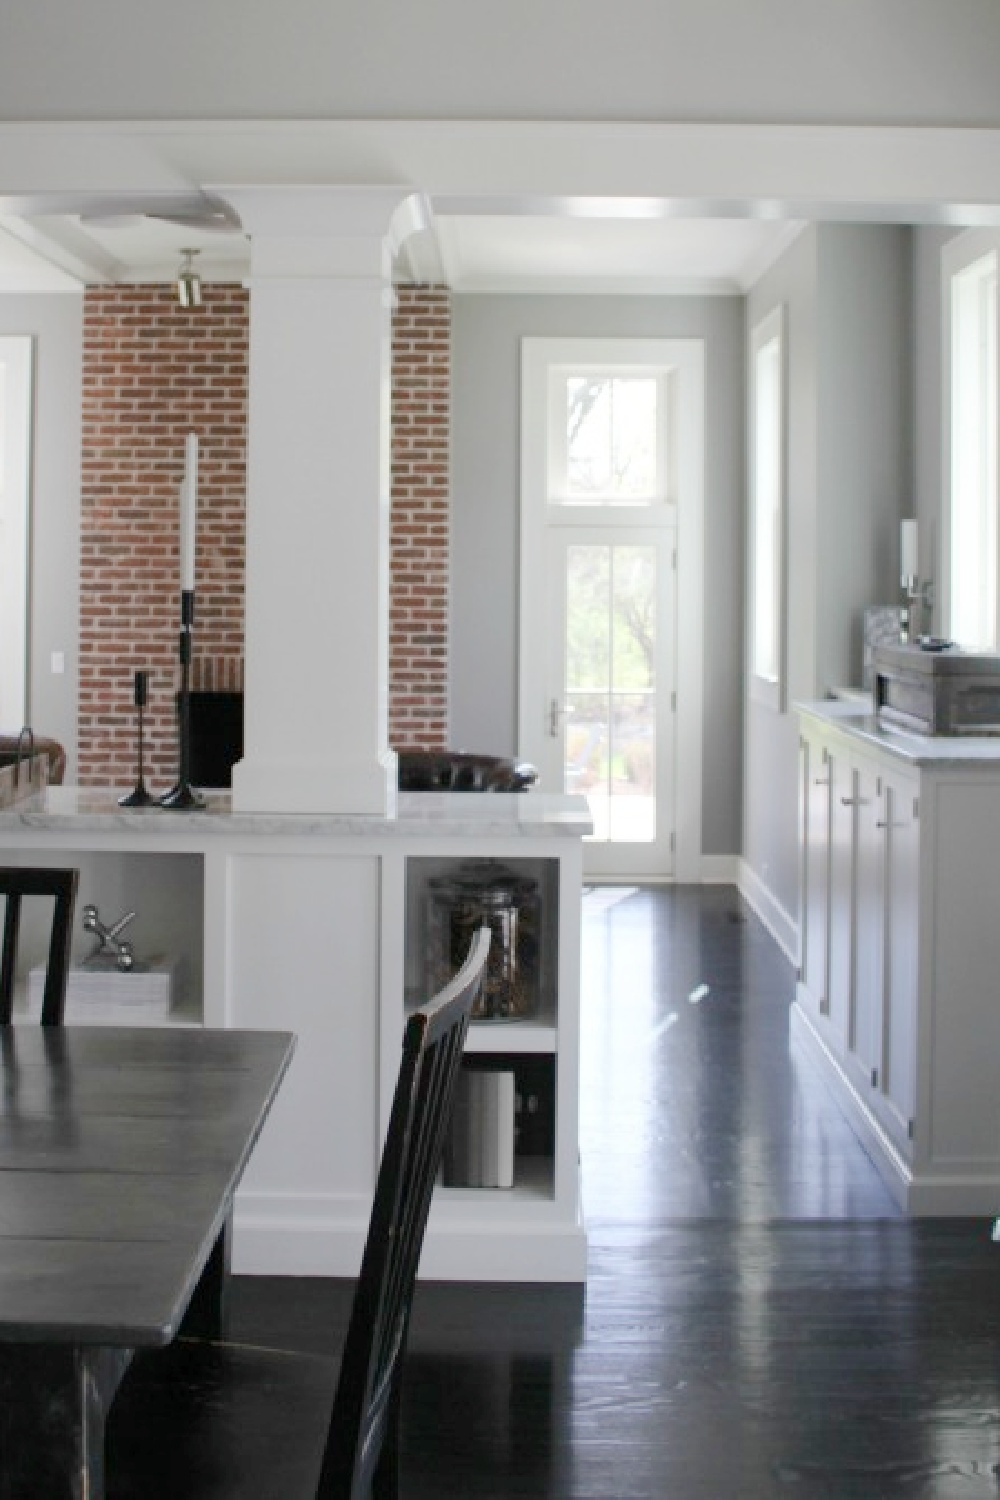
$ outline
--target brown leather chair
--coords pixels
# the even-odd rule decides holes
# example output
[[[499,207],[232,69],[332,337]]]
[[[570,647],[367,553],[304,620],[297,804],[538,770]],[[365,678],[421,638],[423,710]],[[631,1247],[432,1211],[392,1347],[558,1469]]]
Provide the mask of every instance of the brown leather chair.
[[[30,742],[35,754],[44,754],[48,762],[48,785],[58,785],[63,783],[66,767],[66,754],[62,745],[53,738],[32,735]],[[0,767],[15,764],[29,753],[29,742],[23,731],[16,734],[0,733]]]
[[[404,749],[397,750],[398,784],[400,791],[432,792],[437,791],[464,792],[518,792],[526,790],[538,780],[538,770],[530,763],[496,755],[446,750]]]

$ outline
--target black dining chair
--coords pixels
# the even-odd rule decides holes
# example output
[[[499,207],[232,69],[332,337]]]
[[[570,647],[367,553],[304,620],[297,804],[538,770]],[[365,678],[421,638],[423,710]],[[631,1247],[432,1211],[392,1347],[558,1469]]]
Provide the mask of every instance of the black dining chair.
[[[470,1013],[481,987],[491,937],[481,928],[460,971],[436,997],[409,1015],[404,1028],[402,1054],[364,1252],[338,1375],[335,1361],[320,1356],[180,1338],[165,1349],[138,1354],[110,1409],[106,1433],[106,1496],[111,1500],[300,1500],[394,1500],[398,1493],[398,1434],[402,1365],[417,1269],[434,1183],[443,1149]]]
[[[2,956],[0,960],[0,1025],[12,1024],[15,975],[22,902],[25,897],[46,897],[54,900],[40,1024],[47,1026],[57,1026],[63,1023],[69,970],[73,919],[78,886],[79,873],[76,869],[4,867],[0,869],[0,896],[5,898]]]

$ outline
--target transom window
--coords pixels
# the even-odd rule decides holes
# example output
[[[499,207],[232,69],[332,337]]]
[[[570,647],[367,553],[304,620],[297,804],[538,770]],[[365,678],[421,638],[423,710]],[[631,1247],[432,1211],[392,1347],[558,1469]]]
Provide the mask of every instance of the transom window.
[[[668,499],[669,446],[668,441],[669,373],[613,367],[552,366],[549,371],[549,442],[548,493],[549,503],[571,505],[652,505]]]

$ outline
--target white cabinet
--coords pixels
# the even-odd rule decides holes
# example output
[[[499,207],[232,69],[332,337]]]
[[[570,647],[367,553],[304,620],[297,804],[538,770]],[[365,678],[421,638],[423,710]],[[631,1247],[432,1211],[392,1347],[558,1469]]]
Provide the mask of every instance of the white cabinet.
[[[814,704],[801,708],[801,966],[793,1023],[798,1039],[813,1050],[851,1120],[900,1204],[916,1214],[996,1214],[1000,1209],[1000,742],[932,739],[884,731],[869,717]]]
[[[809,1005],[815,1020],[829,1012],[829,951],[831,808],[828,751],[820,736],[804,730],[800,738],[800,968],[802,983],[800,991],[803,1002]]]
[[[918,779],[887,766],[882,770],[876,889],[880,935],[874,956],[879,966],[875,979],[882,997],[873,1080],[874,1102],[880,1118],[902,1153],[911,1158],[916,1109],[917,1019],[920,844]]]
[[[884,974],[885,913],[894,862],[888,834],[885,779],[876,763],[846,743],[805,731],[802,736],[802,892],[800,926],[803,935],[799,996],[819,1034],[861,1092],[879,1088],[884,1071],[883,1055],[886,1035]]]
[[[422,1268],[425,1274],[451,1278],[461,1274],[461,1256],[471,1256],[463,1274],[484,1279],[505,1278],[504,1269],[522,1261],[529,1245],[535,1279],[585,1280],[586,1248],[581,1225],[578,1132],[578,1020],[581,870],[578,840],[555,856],[500,855],[499,864],[516,878],[532,884],[538,891],[537,1010],[524,1020],[473,1020],[465,1052],[472,1063],[514,1072],[516,1097],[520,1105],[512,1188],[436,1186]],[[429,882],[456,867],[454,852],[446,859],[432,854],[406,857],[403,877],[406,911],[406,993],[415,999],[425,997],[434,981],[422,965],[429,948]],[[382,1115],[387,1123],[391,1089],[383,1077]],[[478,864],[496,861],[497,851],[480,845]]]
[[[299,1037],[296,1053],[245,1174],[236,1205],[234,1264],[250,1274],[356,1274],[399,1060],[407,992],[427,997],[422,891],[431,875],[470,860],[497,860],[536,882],[540,898],[540,1006],[530,1018],[514,1023],[476,1023],[469,1033],[468,1050],[514,1072],[533,1120],[521,1139],[513,1188],[436,1190],[421,1262],[421,1275],[444,1279],[583,1282],[586,1275],[586,1241],[580,1206],[578,1143],[579,970],[583,835],[591,827],[584,798],[529,794],[402,795],[396,819],[233,815],[222,801],[201,814],[123,813],[112,794],[54,787],[41,808],[0,812],[0,852],[11,861],[80,864],[87,871],[80,902],[96,899],[109,916],[136,904],[139,944],[163,945],[190,958],[195,1024],[290,1029]]]

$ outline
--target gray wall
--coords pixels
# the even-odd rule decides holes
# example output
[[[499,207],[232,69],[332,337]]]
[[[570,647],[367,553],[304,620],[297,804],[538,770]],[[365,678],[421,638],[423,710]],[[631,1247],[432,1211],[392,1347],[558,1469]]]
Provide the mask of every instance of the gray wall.
[[[156,0],[7,0],[0,21],[0,90],[5,118],[341,118],[697,120],[817,123],[983,125],[1000,121],[1000,6],[991,0],[754,0],[624,0],[611,7],[596,0],[509,0],[490,5],[474,0],[294,0],[282,5],[247,5],[245,0],[173,0],[168,9]]]
[[[815,690],[819,695],[844,684],[860,685],[864,607],[872,603],[899,603],[899,521],[911,512],[913,488],[912,425],[911,231],[906,227],[829,225],[818,229],[819,365],[817,460],[820,554],[816,573],[817,623]]]
[[[824,696],[834,688],[861,684],[861,613],[868,603],[899,603],[899,520],[911,510],[913,487],[912,434],[912,234],[906,227],[825,225],[811,227],[750,293],[747,325],[751,326],[781,302],[787,314],[789,401],[788,453],[787,704],[781,713],[748,699],[744,793],[744,858],[793,925],[797,918],[798,854],[797,823],[798,731],[794,702]]]
[[[77,737],[83,299],[80,293],[44,295],[0,295],[0,334],[34,336],[34,404],[29,659],[29,714],[35,732],[59,739],[69,755],[68,779],[74,780]],[[65,654],[65,673],[60,676],[51,673],[51,655],[56,650]]]
[[[771,271],[752,289],[747,306],[748,331],[777,306],[784,305],[788,390],[787,474],[788,536],[786,663],[788,702],[814,694],[816,639],[814,601],[817,536],[818,247],[818,232],[813,226],[805,231]],[[745,859],[788,916],[794,917],[797,904],[797,789],[798,737],[794,717],[748,698],[746,708],[743,853]]]
[[[707,854],[732,854],[740,848],[741,806],[743,564],[743,298],[457,296],[453,314],[452,609],[451,710],[453,744],[508,754],[516,750],[516,675],[519,344],[523,336],[692,337],[706,341],[705,657],[703,850]]]

